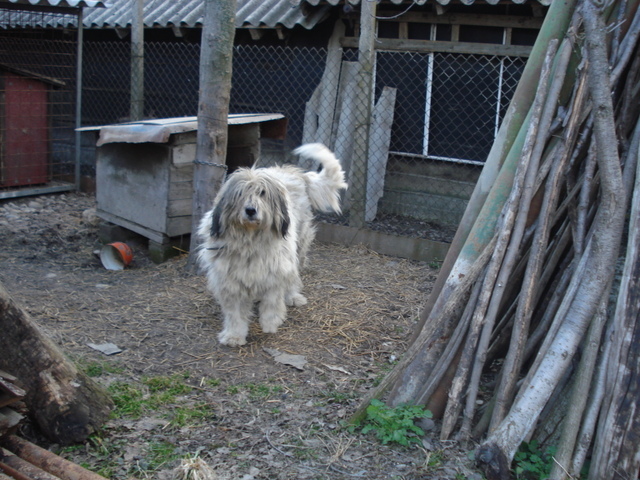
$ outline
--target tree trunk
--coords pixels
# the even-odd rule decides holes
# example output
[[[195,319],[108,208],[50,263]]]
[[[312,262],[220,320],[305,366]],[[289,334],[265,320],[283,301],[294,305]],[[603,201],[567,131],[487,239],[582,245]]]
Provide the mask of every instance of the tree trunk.
[[[99,428],[108,418],[113,405],[109,396],[94,382],[77,368],[40,329],[25,311],[15,303],[4,288],[0,285],[0,334],[0,368],[17,377],[26,392],[25,401],[30,414],[45,435],[53,441],[63,444],[82,442]]]
[[[236,0],[206,0],[201,44],[200,63],[200,90],[196,155],[194,166],[191,240],[190,241],[190,253],[186,267],[187,271],[194,273],[198,272],[197,260],[197,227],[205,211],[211,208],[214,199],[222,184],[226,171],[226,155],[228,135],[228,119],[232,72],[232,61],[235,24]]]

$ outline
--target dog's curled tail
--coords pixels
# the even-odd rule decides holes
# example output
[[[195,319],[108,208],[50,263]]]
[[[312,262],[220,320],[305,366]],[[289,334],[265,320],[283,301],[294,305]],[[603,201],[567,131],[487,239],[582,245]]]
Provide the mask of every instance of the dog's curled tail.
[[[340,213],[340,191],[347,188],[344,171],[342,169],[340,162],[335,156],[327,147],[320,143],[311,143],[300,146],[293,151],[294,155],[299,155],[303,159],[310,160],[313,164],[317,164],[317,171],[310,171],[305,173],[308,187],[308,194],[313,208],[323,212],[332,212]]]

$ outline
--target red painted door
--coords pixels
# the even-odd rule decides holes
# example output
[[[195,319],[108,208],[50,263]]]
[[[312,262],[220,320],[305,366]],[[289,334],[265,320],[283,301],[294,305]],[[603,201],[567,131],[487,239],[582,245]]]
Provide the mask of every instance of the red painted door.
[[[3,121],[5,128],[0,167],[0,185],[10,187],[47,183],[49,178],[47,161],[48,154],[47,85],[37,80],[5,72],[4,77],[5,94],[4,117]]]

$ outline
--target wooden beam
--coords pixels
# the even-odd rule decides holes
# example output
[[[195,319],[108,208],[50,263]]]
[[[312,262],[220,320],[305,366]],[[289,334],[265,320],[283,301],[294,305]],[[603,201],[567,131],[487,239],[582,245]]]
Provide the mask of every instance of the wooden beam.
[[[360,178],[361,182],[353,182],[350,186],[350,201],[349,226],[360,228],[365,225],[366,203],[366,184],[369,147],[368,143],[370,131],[373,93],[375,57],[376,29],[376,2],[365,1],[361,3],[360,25],[361,29],[358,45],[358,58],[359,68],[357,78],[357,97],[354,121],[355,126],[354,143],[351,178]]]
[[[451,42],[441,41],[419,40],[385,39],[377,39],[375,47],[377,51],[394,51],[426,53],[436,52],[491,55],[528,57],[532,49],[530,46],[487,44],[466,42]],[[357,48],[358,43],[358,39],[353,37],[346,37],[341,41],[341,45],[346,48]]]
[[[251,28],[250,27],[249,32],[252,39],[252,40],[256,41],[261,39],[263,35],[263,31],[261,29]]]
[[[390,17],[384,21],[395,22],[441,24],[452,24],[476,26],[505,27],[537,29],[541,27],[544,20],[544,12],[540,9],[535,9],[535,16],[495,15],[460,13],[448,13],[444,10],[442,14],[427,12],[409,12],[396,18],[390,13],[379,13],[379,17]],[[356,21],[356,17],[350,17]]]

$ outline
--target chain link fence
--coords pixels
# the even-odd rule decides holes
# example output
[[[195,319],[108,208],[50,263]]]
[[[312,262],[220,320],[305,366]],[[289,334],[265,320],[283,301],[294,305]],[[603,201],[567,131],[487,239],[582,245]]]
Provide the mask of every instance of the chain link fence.
[[[76,101],[77,41],[75,33],[71,32],[64,36],[54,35],[46,29],[21,28],[25,25],[45,25],[49,22],[74,23],[77,16],[70,14],[23,10],[16,8],[0,8],[0,199],[23,195],[25,190],[36,192],[62,191],[75,188],[76,183],[75,158],[75,115]]]
[[[391,234],[450,241],[464,210],[525,64],[525,59],[514,57],[444,53],[377,52],[371,104],[359,101],[357,50],[341,49],[337,54],[325,48],[241,45],[235,47],[230,113],[283,113],[288,119],[287,137],[282,141],[267,140],[263,147],[280,153],[267,156],[293,162],[288,153],[302,143],[320,141],[334,150],[348,173],[350,187],[344,198],[344,214],[322,217],[327,222],[361,226]],[[167,42],[145,44],[145,117],[159,118],[196,115],[198,98],[199,45]],[[125,42],[87,42],[85,48],[83,119],[84,125],[103,125],[127,120],[129,113],[130,46]],[[366,159],[354,160],[354,145],[363,118],[369,132]],[[354,208],[354,192],[365,192],[362,208]],[[355,211],[364,218],[354,220]]]

